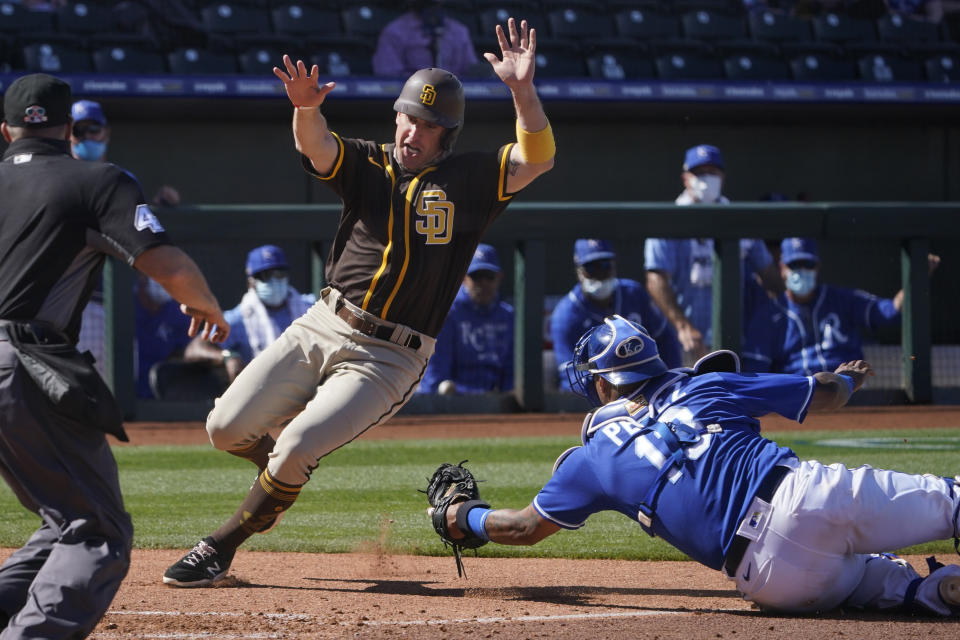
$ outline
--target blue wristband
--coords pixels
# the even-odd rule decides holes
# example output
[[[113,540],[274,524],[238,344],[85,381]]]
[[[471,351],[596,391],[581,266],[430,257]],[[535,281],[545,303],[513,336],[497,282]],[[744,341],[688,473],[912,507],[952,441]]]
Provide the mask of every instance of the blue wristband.
[[[485,521],[492,510],[487,508],[475,507],[467,513],[467,523],[474,535],[485,541],[491,540],[485,530]]]
[[[848,391],[851,396],[854,392],[855,384],[853,379],[851,376],[843,374],[838,374],[838,377],[846,383],[848,387]]]

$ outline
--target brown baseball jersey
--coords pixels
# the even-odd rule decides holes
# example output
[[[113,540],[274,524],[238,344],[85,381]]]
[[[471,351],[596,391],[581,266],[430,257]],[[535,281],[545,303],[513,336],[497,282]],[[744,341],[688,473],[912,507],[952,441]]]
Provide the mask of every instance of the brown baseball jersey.
[[[505,192],[511,142],[495,152],[473,152],[455,155],[413,173],[403,169],[394,157],[394,144],[381,144],[359,139],[342,139],[334,134],[340,149],[330,175],[319,175],[305,156],[302,164],[311,174],[328,184],[342,199],[343,207],[335,240],[326,263],[326,280],[351,302],[380,318],[407,326],[431,336],[437,336],[479,242],[488,225],[507,207],[513,195]]]

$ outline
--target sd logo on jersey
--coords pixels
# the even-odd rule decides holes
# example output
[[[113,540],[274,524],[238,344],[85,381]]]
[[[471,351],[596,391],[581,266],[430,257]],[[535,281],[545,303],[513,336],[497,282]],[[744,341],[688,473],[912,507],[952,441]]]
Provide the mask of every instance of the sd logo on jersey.
[[[436,88],[431,84],[424,84],[421,90],[420,97],[421,103],[427,106],[433,106],[437,96]]]

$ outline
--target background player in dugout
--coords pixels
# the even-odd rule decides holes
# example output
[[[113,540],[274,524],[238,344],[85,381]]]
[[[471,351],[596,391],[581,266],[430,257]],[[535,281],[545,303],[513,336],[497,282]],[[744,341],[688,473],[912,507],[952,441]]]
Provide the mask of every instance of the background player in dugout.
[[[960,614],[960,567],[929,560],[930,574],[923,578],[907,563],[882,552],[924,542],[960,536],[958,478],[903,473],[864,466],[856,469],[799,460],[793,451],[761,436],[758,418],[771,412],[802,422],[809,411],[839,409],[873,372],[863,360],[841,364],[835,372],[819,372],[811,376],[784,374],[739,374],[737,357],[730,351],[716,352],[699,361],[697,368],[668,370],[644,328],[616,315],[580,338],[574,353],[575,389],[598,407],[584,419],[582,445],[563,452],[554,464],[553,475],[526,509],[491,509],[478,499],[453,504],[441,520],[453,540],[470,536],[466,546],[473,549],[487,539],[503,544],[532,545],[562,529],[580,529],[591,514],[617,510],[702,564],[725,572],[744,598],[767,610],[800,613],[826,611],[842,605],[868,609],[914,610],[946,616]]]
[[[550,328],[557,367],[558,388],[570,391],[570,383],[566,371],[577,342],[585,331],[599,324],[607,315],[620,315],[646,327],[657,344],[660,355],[670,368],[682,365],[682,350],[675,331],[650,296],[643,284],[633,280],[617,277],[616,255],[611,244],[604,239],[582,238],[575,241],[573,255],[578,283],[555,307],[550,317]]]
[[[0,625],[3,637],[59,639],[87,637],[107,609],[129,567],[133,527],[123,505],[116,464],[104,433],[126,440],[119,408],[104,382],[75,347],[82,311],[99,277],[105,257],[110,254],[160,282],[177,299],[190,307],[192,333],[205,322],[204,335],[216,324],[215,340],[223,340],[230,330],[196,263],[173,245],[150,210],[135,179],[111,164],[79,162],[69,155],[71,90],[65,82],[45,74],[30,74],[16,80],[4,92],[2,134],[9,144],[0,163],[0,466],[5,480],[24,506],[43,520],[38,530],[0,566]],[[54,376],[68,385],[68,391],[49,382]]]
[[[321,292],[321,299],[248,365],[216,403],[205,424],[213,446],[252,461],[261,473],[235,514],[167,570],[162,581],[173,586],[204,586],[225,576],[238,546],[255,533],[270,529],[295,500],[321,458],[393,415],[412,395],[423,374],[440,329],[484,231],[519,191],[554,166],[554,138],[534,85],[536,32],[510,17],[506,30],[498,24],[496,33],[502,56],[487,52],[484,57],[511,92],[515,109],[517,141],[491,152],[451,153],[464,119],[463,89],[455,75],[441,69],[422,69],[408,79],[394,105],[396,129],[392,144],[343,138],[330,130],[320,109],[336,83],[318,84],[318,68],[283,56],[285,71],[274,68],[294,106],[292,128],[304,170],[331,187],[344,202],[338,229],[326,266],[327,289]],[[268,430],[285,425],[275,442]]]
[[[461,288],[436,339],[435,349],[417,392],[447,395],[462,393],[504,392],[512,390],[514,385],[514,308],[499,298],[499,288],[503,277],[496,248],[482,242],[476,249]]]

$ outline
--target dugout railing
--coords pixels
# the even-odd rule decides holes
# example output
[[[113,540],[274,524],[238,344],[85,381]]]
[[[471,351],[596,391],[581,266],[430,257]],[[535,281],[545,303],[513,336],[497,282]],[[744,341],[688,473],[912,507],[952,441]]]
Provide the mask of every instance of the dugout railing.
[[[544,390],[542,348],[543,315],[548,252],[561,251],[566,254],[575,238],[596,236],[598,219],[619,238],[672,237],[714,237],[714,300],[713,333],[719,337],[715,346],[739,351],[741,333],[739,239],[743,237],[774,238],[804,236],[869,245],[870,241],[899,241],[904,302],[901,330],[903,381],[900,398],[908,403],[928,403],[934,400],[931,373],[931,292],[927,261],[932,239],[960,237],[960,203],[737,203],[725,206],[678,207],[672,204],[635,202],[517,202],[486,232],[485,241],[514,247],[513,299],[516,312],[515,390],[513,394],[419,398],[413,404],[418,412],[464,413],[511,410],[536,411],[582,410],[579,400]],[[160,221],[178,243],[222,243],[243,248],[266,242],[302,242],[311,255],[311,285],[316,292],[323,286],[323,263],[336,229],[340,205],[216,205],[184,207],[159,211]],[[202,419],[213,402],[173,402],[137,399],[134,389],[134,351],[126,346],[134,343],[133,272],[111,260],[104,271],[104,294],[107,324],[107,377],[128,418],[143,421]]]

